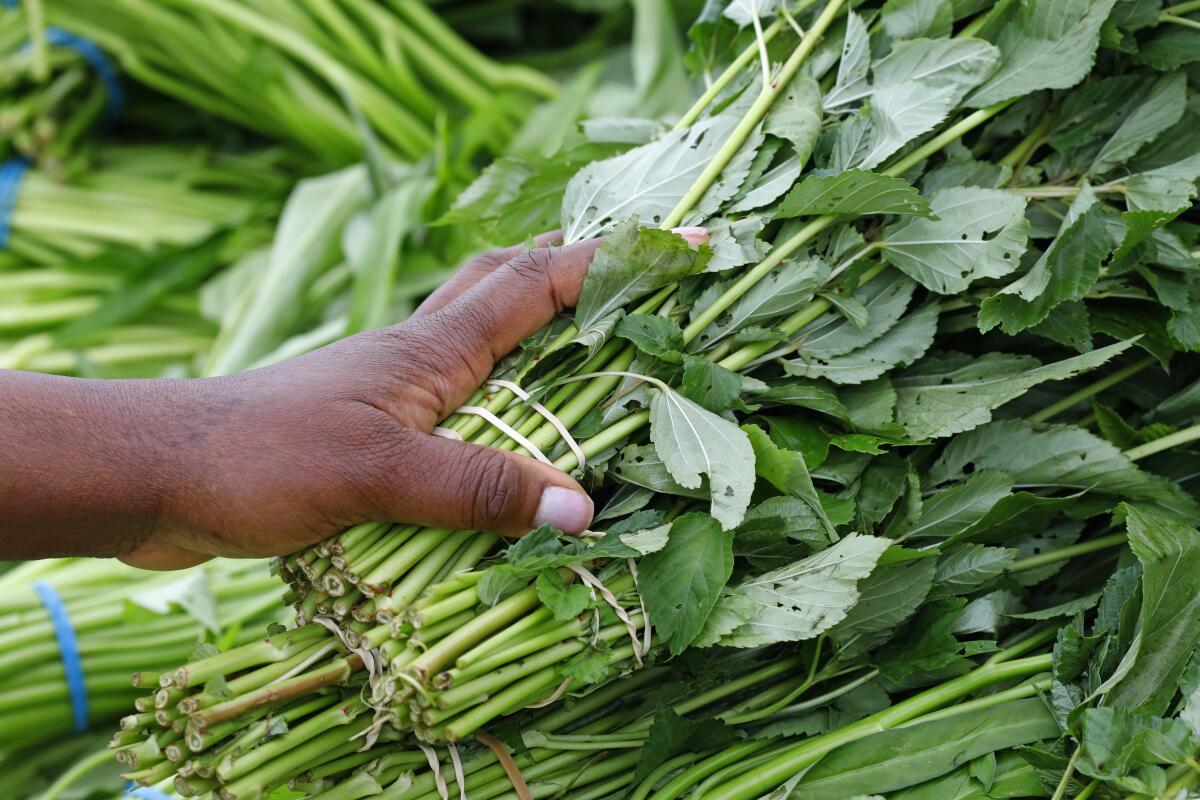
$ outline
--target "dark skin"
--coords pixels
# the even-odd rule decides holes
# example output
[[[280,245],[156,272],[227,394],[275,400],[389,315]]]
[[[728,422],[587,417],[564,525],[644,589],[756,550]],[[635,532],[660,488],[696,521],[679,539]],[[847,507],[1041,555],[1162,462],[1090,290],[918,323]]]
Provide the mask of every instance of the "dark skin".
[[[296,359],[238,375],[194,380],[88,380],[0,370],[0,559],[22,559],[75,555],[117,557],[131,565],[154,569],[184,568],[216,556],[259,557],[291,553],[358,522],[384,520],[519,535],[545,522],[571,534],[584,530],[592,517],[592,502],[571,477],[532,458],[432,435],[431,431],[488,377],[497,360],[576,301],[599,240],[552,248],[556,234],[546,234],[531,251],[519,247],[485,253],[467,264],[402,324],[359,334]],[[693,244],[706,240],[701,229],[679,229]]]

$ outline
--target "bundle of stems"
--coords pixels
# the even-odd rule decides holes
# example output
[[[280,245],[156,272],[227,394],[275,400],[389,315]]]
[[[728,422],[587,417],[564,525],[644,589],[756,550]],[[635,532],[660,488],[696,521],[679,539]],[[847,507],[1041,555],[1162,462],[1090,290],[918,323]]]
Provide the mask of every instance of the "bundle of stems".
[[[87,725],[104,726],[127,712],[132,702],[159,681],[157,672],[169,670],[211,637],[228,647],[258,637],[268,624],[280,622],[281,615],[268,571],[254,563],[216,562],[182,574],[148,573],[112,562],[70,559],[21,565],[0,578],[0,634],[5,646],[0,664],[1,750],[43,743],[78,728],[55,625],[33,588],[35,581],[50,584],[60,596],[76,639],[87,699]]]
[[[463,149],[499,153],[532,103],[557,93],[555,82],[523,66],[496,64],[465,41],[418,0],[397,0],[384,4],[363,0],[309,3],[285,0],[254,8],[227,0],[184,0],[166,5],[138,0],[70,0],[46,5],[46,21],[97,41],[137,81],[192,106],[311,153],[325,169],[359,161],[363,149],[348,102],[359,109],[378,134],[387,153],[412,161],[430,153],[446,118],[467,120]]]
[[[1196,422],[1187,388],[1166,402],[1178,386],[1164,387],[1151,362],[1116,358],[1129,342],[1089,351],[1093,333],[1122,338],[1141,332],[1120,302],[1134,297],[1151,307],[1159,333],[1148,325],[1138,345],[1161,361],[1183,360],[1182,375],[1195,372],[1185,351],[1192,349],[1184,309],[1150,293],[1165,279],[1156,267],[1193,258],[1175,231],[1162,230],[1173,208],[1144,222],[1162,249],[1154,254],[1122,248],[1135,261],[1097,283],[1096,274],[1072,302],[1096,313],[1084,354],[1043,366],[1032,354],[1060,354],[1065,333],[1042,329],[1049,344],[1028,337],[994,346],[996,334],[979,342],[966,333],[1018,290],[998,285],[1025,252],[1027,197],[1041,238],[1074,237],[1097,194],[1095,218],[1119,217],[1125,180],[1060,186],[1079,172],[1067,159],[1047,155],[1032,176],[1024,170],[1047,143],[1055,142],[1058,109],[1083,104],[1096,91],[1042,93],[1020,100],[1022,92],[1061,87],[1026,78],[1023,88],[975,110],[959,96],[937,121],[904,138],[870,166],[878,171],[846,166],[866,157],[859,149],[876,108],[899,113],[882,101],[840,118],[825,131],[822,172],[809,175],[762,219],[748,198],[774,168],[792,176],[765,204],[773,202],[801,175],[808,152],[795,165],[758,157],[761,125],[778,139],[799,138],[805,113],[781,101],[794,102],[809,81],[822,87],[818,107],[844,108],[869,96],[870,50],[865,41],[875,32],[884,51],[893,32],[834,1],[763,28],[756,42],[713,83],[674,131],[636,151],[586,168],[566,188],[566,226],[571,241],[607,231],[617,219],[641,210],[664,229],[706,220],[712,229],[712,258],[742,258],[717,277],[701,275],[663,281],[642,292],[618,295],[609,307],[642,326],[623,326],[619,315],[553,326],[495,377],[524,383],[539,405],[505,387],[481,391],[467,402],[502,420],[502,427],[466,413],[443,424],[467,441],[552,458],[565,471],[583,468],[579,452],[596,480],[611,474],[621,482],[601,518],[622,519],[591,549],[541,530],[512,548],[504,561],[484,561],[499,550],[497,539],[479,534],[366,523],[279,563],[303,626],[254,652],[240,651],[210,668],[199,661],[174,674],[172,688],[193,690],[215,668],[235,695],[206,690],[176,702],[198,735],[212,726],[260,724],[255,714],[314,714],[256,750],[235,750],[250,778],[231,763],[190,790],[214,790],[219,798],[256,796],[318,756],[349,754],[361,740],[385,741],[391,757],[329,789],[329,797],[409,797],[406,786],[381,787],[415,757],[394,739],[411,730],[422,743],[460,742],[527,706],[555,701],[691,645],[729,644],[737,648],[812,638],[846,616],[843,607],[835,620],[821,610],[847,596],[854,603],[858,579],[805,592],[787,582],[808,573],[823,574],[836,559],[873,540],[874,601],[855,619],[867,633],[865,646],[833,629],[837,648],[810,658],[820,672],[825,666],[885,669],[889,637],[908,632],[898,647],[912,669],[890,666],[889,694],[903,695],[891,715],[807,739],[801,734],[766,736],[761,751],[737,746],[676,762],[643,787],[666,799],[711,778],[722,800],[755,798],[792,779],[837,746],[923,716],[996,680],[1027,679],[1051,666],[1046,656],[1017,657],[1011,650],[975,672],[973,658],[995,643],[989,639],[952,639],[936,664],[957,672],[922,667],[920,607],[968,635],[1006,625],[1018,588],[1047,580],[1062,560],[1099,553],[1079,569],[1108,568],[1124,538],[1106,527],[1074,525],[1116,505],[1112,497],[1158,504],[1175,514],[1194,515],[1196,505],[1180,485],[1140,471],[1133,463],[1200,438],[1200,428],[1127,430],[1100,406],[1092,423],[1126,453],[1080,427],[1040,427],[1043,422],[1105,392],[1129,389],[1123,384],[1140,373],[1154,389],[1142,409],[1163,405],[1187,410],[1174,421]],[[692,467],[708,442],[686,439],[692,422],[727,435],[717,412],[749,414],[751,489],[704,487],[700,473],[717,482],[721,464]],[[917,586],[916,600],[881,630],[860,615],[883,616],[896,574],[914,577],[973,546],[1006,561],[965,588]],[[756,509],[796,501],[773,551],[738,544],[764,531],[718,520],[720,498],[748,494],[760,477]],[[983,61],[997,56],[972,34],[1023,24],[1009,4],[973,4],[957,36],[914,40],[916,48],[973,47]],[[1129,171],[1178,194],[1194,196],[1193,152],[1162,144]],[[1104,378],[989,425],[993,412],[1040,383],[1071,378],[1114,359]],[[1018,462],[1047,448],[1080,447],[1079,462],[1112,464],[1103,481],[1064,462],[1053,475]],[[755,580],[779,580],[778,638],[754,631]],[[659,550],[687,553],[693,544],[697,558],[657,561],[691,575],[696,562],[705,573],[691,585],[708,605],[699,612],[694,594],[682,597],[672,582],[678,576],[647,571]],[[632,164],[679,164],[685,180],[667,174],[654,190],[670,183],[669,208],[644,197]],[[985,521],[985,512],[1001,500],[1046,511],[1028,519],[987,519],[988,546],[952,538]],[[639,255],[627,237],[686,257],[635,224],[618,230],[615,261]],[[888,223],[862,217],[920,214],[922,197],[909,182],[921,177],[937,223]],[[731,256],[729,219],[759,224],[750,237],[770,244],[765,256],[755,241]],[[1092,174],[1102,179],[1124,161],[1093,148],[1071,157],[1096,159]],[[724,574],[701,557],[712,543],[732,541]],[[830,265],[809,283],[775,285],[814,261]],[[1097,586],[1095,573],[1063,586],[1077,603]],[[885,118],[867,157],[903,128]],[[324,700],[337,705],[310,709],[332,686],[345,685],[351,699]],[[957,202],[983,192],[967,221],[954,222]],[[700,407],[706,391],[733,392],[716,410]],[[1055,634],[1051,627],[1031,633],[1020,648],[1044,645]],[[303,777],[313,788],[328,791],[315,781],[340,774],[333,765]],[[846,37],[822,49],[818,42],[836,24]],[[696,498],[713,498],[713,515],[689,511]],[[927,695],[902,680],[944,681]],[[939,516],[960,501],[974,510],[950,516],[953,528]],[[971,241],[984,255],[959,257],[958,242]],[[822,413],[822,425],[810,422],[810,413],[771,411],[783,406]],[[735,434],[718,458],[739,461]],[[812,688],[783,691],[781,710]],[[619,691],[639,672],[583,698]],[[781,578],[758,559],[798,570]],[[784,42],[784,66],[776,68],[770,58]],[[1000,313],[1006,333],[1021,314]],[[1098,272],[1118,242],[1094,258]],[[907,370],[934,345],[942,350]],[[681,633],[685,618],[705,623]],[[1063,256],[1052,246],[1042,255],[1052,261]],[[471,202],[496,196],[474,190]],[[669,402],[676,415],[654,414]],[[925,300],[906,316],[910,298]],[[696,474],[690,486],[681,458]],[[831,352],[828,338],[839,337],[841,348]],[[868,375],[851,380],[838,368]],[[671,450],[665,426],[683,454]],[[740,197],[737,183],[753,175]],[[279,670],[289,677],[272,687]],[[724,205],[727,218],[711,220]]]

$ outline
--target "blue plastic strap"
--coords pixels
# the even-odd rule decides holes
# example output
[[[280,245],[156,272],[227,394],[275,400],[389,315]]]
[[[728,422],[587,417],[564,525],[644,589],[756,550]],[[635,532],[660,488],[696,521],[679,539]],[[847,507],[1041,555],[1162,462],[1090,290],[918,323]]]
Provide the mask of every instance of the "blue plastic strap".
[[[45,29],[45,38],[49,44],[70,49],[78,53],[90,66],[101,82],[106,92],[106,104],[104,116],[105,125],[113,123],[119,115],[124,103],[124,92],[114,67],[100,48],[91,40],[57,27],[50,27]]]
[[[38,595],[50,618],[58,645],[70,696],[75,732],[81,732],[87,730],[89,719],[89,708],[87,690],[76,635],[67,611],[60,595],[51,584],[41,581],[33,583],[33,589]]]
[[[0,250],[5,249],[8,245],[11,233],[12,220],[20,190],[21,183],[29,164],[24,158],[13,158],[0,165]]]
[[[156,788],[150,787],[137,787],[132,781],[125,790],[125,798],[135,798],[138,800],[174,800]]]

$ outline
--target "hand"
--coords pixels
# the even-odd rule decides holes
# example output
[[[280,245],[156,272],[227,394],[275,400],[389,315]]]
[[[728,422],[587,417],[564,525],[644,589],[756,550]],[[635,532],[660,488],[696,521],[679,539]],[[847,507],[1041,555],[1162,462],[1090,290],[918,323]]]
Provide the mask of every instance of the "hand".
[[[468,263],[402,324],[354,336],[294,360],[234,376],[195,380],[92,381],[0,371],[0,533],[4,559],[86,554],[118,557],[135,566],[160,569],[188,567],[214,556],[257,557],[291,553],[355,523],[378,519],[519,535],[545,522],[571,534],[585,529],[594,511],[590,499],[568,475],[528,457],[431,435],[432,429],[487,379],[497,360],[575,301],[599,240],[557,248],[548,246],[557,234],[547,234],[529,252],[517,247],[488,253]],[[680,231],[692,241],[705,241],[703,230]]]

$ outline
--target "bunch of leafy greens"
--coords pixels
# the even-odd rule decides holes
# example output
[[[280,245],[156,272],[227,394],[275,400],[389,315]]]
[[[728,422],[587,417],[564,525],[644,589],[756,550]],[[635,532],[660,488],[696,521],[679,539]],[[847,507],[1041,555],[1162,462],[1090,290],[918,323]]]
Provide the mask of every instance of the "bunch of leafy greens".
[[[326,614],[356,651],[319,660],[280,646],[281,658],[203,664],[226,683],[219,696],[185,667],[171,683],[196,734],[237,719],[238,708],[295,713],[320,686],[353,685],[371,697],[318,715],[214,771],[225,797],[268,788],[302,763],[326,778],[313,796],[445,797],[446,776],[404,737],[451,744],[504,723],[519,761],[482,748],[456,763],[454,784],[482,799],[543,778],[565,797],[675,798],[689,791],[717,798],[1090,796],[1119,791],[1175,796],[1196,781],[1195,678],[1197,505],[1185,446],[1200,438],[1194,307],[1197,227],[1189,221],[1200,167],[1195,81],[1190,8],[1108,0],[792,5],[740,2],[709,8],[693,29],[694,60],[709,76],[708,89],[672,129],[653,119],[590,118],[545,161],[509,156],[489,167],[444,219],[519,240],[560,220],[568,241],[606,235],[574,314],[537,335],[498,368],[496,377],[521,384],[554,419],[507,388],[474,397],[521,438],[466,414],[445,423],[467,441],[545,454],[604,499],[595,542],[538,529],[504,550],[487,535],[367,524],[280,563],[303,621]],[[657,686],[641,665],[690,665],[703,677]],[[345,762],[365,730],[390,731],[374,759]],[[695,250],[663,229],[703,223],[710,244]],[[517,712],[567,693],[583,696],[532,721]],[[562,438],[558,424],[568,427],[587,463]],[[290,676],[276,689],[265,683],[272,668]]]

